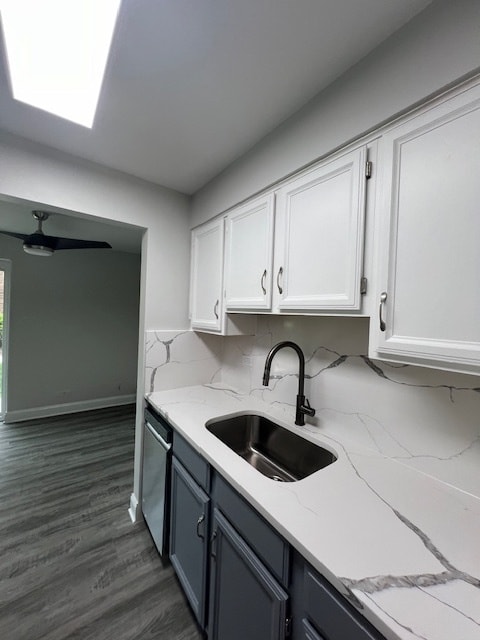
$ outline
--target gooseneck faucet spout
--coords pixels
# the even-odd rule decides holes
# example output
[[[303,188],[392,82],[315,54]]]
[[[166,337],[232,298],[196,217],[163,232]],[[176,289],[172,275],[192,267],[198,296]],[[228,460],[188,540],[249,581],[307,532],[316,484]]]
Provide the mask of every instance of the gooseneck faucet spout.
[[[296,409],[295,424],[302,426],[305,424],[304,414],[314,417],[315,413],[315,409],[311,408],[309,403],[304,394],[305,366],[305,358],[302,349],[295,343],[291,341],[282,341],[274,346],[269,352],[266,358],[263,379],[263,385],[268,386],[270,378],[270,372],[272,361],[277,352],[282,349],[288,347],[292,348],[297,354],[299,358],[298,391],[296,402]]]

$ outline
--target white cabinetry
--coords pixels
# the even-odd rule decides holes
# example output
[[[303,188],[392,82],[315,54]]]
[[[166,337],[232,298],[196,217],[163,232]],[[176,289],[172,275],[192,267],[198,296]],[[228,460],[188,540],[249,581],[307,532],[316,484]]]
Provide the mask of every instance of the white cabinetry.
[[[193,230],[192,235],[191,278],[191,316],[192,328],[216,332],[222,332],[222,314],[221,310],[223,279],[224,218],[218,218]]]
[[[226,226],[226,258],[225,267],[226,309],[231,310],[267,310],[271,308],[272,286],[272,258],[274,197],[272,193],[237,208],[228,215]]]
[[[322,164],[287,183],[276,193],[275,270],[276,304],[280,311],[305,311],[346,312],[359,311],[361,304],[361,281],[363,265],[364,225],[365,217],[366,147],[363,146]]]
[[[474,87],[417,114],[387,132],[382,139],[383,170],[378,242],[377,315],[371,321],[370,356],[376,358],[468,372],[480,372],[480,94],[480,87]]]
[[[191,265],[190,301],[191,327],[195,330],[210,333],[216,333],[224,335],[251,334],[255,332],[255,319],[251,317],[240,317],[230,318],[225,312],[224,306],[223,283],[224,249],[224,217],[219,217],[192,230]]]
[[[270,311],[274,313],[345,313],[358,312],[361,307],[361,280],[363,273],[364,230],[365,220],[366,147],[362,146],[322,163],[290,180],[274,193],[254,200],[232,211],[227,218],[226,295],[226,308],[233,311]]]

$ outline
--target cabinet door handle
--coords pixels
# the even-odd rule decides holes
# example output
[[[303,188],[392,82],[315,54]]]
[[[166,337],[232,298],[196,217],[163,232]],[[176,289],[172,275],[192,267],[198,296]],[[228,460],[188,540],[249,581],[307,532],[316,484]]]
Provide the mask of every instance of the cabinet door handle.
[[[265,269],[262,275],[261,280],[261,287],[264,295],[266,295],[267,292],[266,291],[265,283],[267,274],[267,270]]]
[[[219,320],[218,310],[219,302],[218,298],[214,306],[214,314],[217,320],[218,318]]]
[[[386,325],[383,319],[382,314],[383,308],[385,303],[387,299],[387,292],[382,292],[380,297],[379,314],[379,321],[380,329],[383,333],[386,329]]]
[[[204,534],[200,531],[200,527],[203,522],[204,522],[205,518],[205,514],[201,514],[197,521],[196,530],[196,532],[198,537],[203,539],[204,538]]]
[[[211,542],[211,548],[210,552],[213,559],[216,559],[217,555],[216,541],[217,535],[217,530],[215,529],[212,534],[210,544]]]
[[[280,267],[277,276],[277,287],[280,294],[284,293],[283,292],[283,288],[281,284],[280,283],[280,279],[282,278],[283,274],[283,267]]]

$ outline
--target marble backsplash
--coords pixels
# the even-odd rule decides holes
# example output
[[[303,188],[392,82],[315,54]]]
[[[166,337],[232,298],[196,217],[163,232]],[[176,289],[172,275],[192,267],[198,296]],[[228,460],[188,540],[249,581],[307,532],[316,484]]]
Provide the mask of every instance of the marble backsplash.
[[[213,384],[236,388],[240,393],[253,395],[284,410],[289,420],[294,414],[297,389],[298,357],[292,349],[281,350],[273,360],[269,387],[263,387],[262,380],[265,358],[270,347],[282,340],[294,340],[303,349],[306,359],[305,393],[316,413],[315,418],[307,418],[305,429],[334,436],[341,435],[359,444],[480,498],[480,377],[404,365],[394,365],[368,359],[368,318],[323,318],[292,316],[258,316],[256,335],[223,337],[191,332],[151,331],[146,334],[146,392],[199,384]]]
[[[221,367],[223,348],[221,337],[207,334],[196,333],[190,330],[180,331],[159,331],[145,331],[145,394],[180,387],[207,383],[215,378],[221,378]]]

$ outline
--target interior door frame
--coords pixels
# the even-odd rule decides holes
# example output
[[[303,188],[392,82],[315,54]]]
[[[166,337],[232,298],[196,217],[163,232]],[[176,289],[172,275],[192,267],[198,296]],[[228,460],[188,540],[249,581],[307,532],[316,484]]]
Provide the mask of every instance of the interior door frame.
[[[1,399],[0,414],[0,421],[4,420],[6,415],[7,407],[8,353],[9,341],[10,296],[11,282],[11,260],[0,258],[0,270],[4,272],[4,288],[3,311],[3,328],[2,351]]]

